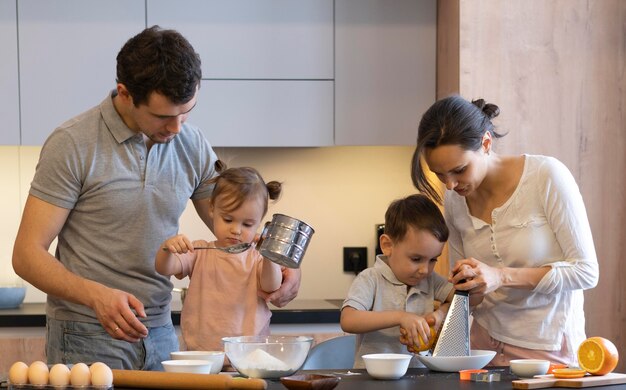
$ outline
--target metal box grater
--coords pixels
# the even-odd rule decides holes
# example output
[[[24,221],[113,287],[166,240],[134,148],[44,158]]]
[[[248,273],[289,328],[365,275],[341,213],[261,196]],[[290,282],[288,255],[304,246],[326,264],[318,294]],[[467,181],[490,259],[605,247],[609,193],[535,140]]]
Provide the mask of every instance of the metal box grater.
[[[469,293],[466,291],[460,291],[456,290],[454,295],[448,312],[432,353],[433,356],[470,356],[469,320]]]

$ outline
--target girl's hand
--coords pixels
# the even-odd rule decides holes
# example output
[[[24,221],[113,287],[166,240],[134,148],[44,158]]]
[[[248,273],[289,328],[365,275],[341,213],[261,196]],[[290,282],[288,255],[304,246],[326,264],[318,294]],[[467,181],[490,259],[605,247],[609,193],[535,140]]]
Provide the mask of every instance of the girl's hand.
[[[498,289],[503,285],[502,278],[502,271],[497,268],[491,267],[473,258],[457,260],[452,270],[449,280],[457,290],[469,291],[471,295],[476,295],[483,296]]]
[[[166,240],[162,246],[163,250],[167,250],[171,253],[187,253],[188,251],[193,252],[193,246],[191,241],[183,234],[179,234]]]
[[[420,337],[426,343],[428,343],[430,336],[430,325],[426,318],[412,313],[405,313],[400,320],[400,330],[401,334],[400,339],[400,343],[407,345],[407,350],[412,351],[412,346],[419,345],[420,343]]]

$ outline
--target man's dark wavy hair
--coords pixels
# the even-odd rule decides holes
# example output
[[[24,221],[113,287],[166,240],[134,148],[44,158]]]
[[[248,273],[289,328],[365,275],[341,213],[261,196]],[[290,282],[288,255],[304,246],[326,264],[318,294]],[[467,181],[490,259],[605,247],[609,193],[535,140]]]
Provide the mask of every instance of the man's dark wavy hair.
[[[184,104],[191,100],[200,86],[200,81],[202,76],[200,58],[191,45],[180,33],[174,30],[165,30],[156,25],[144,30],[127,41],[118,54],[117,59],[117,82],[125,85],[133,100],[135,106],[146,104],[151,93],[157,92],[165,96],[174,104]]]

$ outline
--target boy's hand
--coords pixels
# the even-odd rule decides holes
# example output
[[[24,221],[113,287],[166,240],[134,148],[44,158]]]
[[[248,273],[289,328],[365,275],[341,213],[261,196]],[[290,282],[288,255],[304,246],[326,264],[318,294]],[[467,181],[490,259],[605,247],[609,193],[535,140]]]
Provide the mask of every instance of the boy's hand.
[[[193,245],[191,241],[183,234],[179,234],[166,240],[162,246],[163,250],[167,250],[171,253],[187,253],[188,251],[193,252]]]
[[[424,316],[427,321],[430,325],[436,329],[440,329],[444,321],[448,311],[449,307],[449,303],[443,303],[439,309],[427,314]]]
[[[401,331],[400,343],[407,345],[408,351],[419,349],[414,347],[420,346],[420,340],[423,340],[421,344],[429,344],[431,340],[431,326],[425,317],[420,316],[410,313],[405,313],[400,322],[400,333]]]

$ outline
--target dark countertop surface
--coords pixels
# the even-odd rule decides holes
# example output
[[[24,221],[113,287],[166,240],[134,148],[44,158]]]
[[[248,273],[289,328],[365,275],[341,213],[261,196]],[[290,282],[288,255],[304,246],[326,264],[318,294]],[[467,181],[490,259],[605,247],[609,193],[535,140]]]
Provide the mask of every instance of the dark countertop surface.
[[[372,389],[411,390],[421,389],[436,390],[471,390],[475,389],[486,390],[512,389],[512,381],[519,378],[509,373],[508,368],[499,367],[489,369],[491,371],[500,373],[500,381],[486,382],[477,382],[465,380],[461,381],[458,373],[433,372],[425,368],[410,368],[404,376],[397,380],[378,380],[369,376],[365,370],[326,370],[300,371],[295,374],[332,374],[341,378],[335,390],[368,390]],[[287,388],[278,380],[266,380],[268,385],[267,390],[284,390]],[[626,389],[626,384],[601,386],[604,389]],[[115,390],[135,390],[119,387],[115,387]]]
[[[432,390],[453,390],[458,389],[467,390],[478,389],[482,390],[507,389],[512,389],[512,381],[520,378],[510,373],[508,367],[497,367],[495,368],[487,368],[491,371],[500,373],[500,381],[486,382],[477,382],[465,380],[461,381],[457,372],[448,373],[431,371],[426,368],[410,368],[404,376],[397,380],[378,380],[369,376],[365,370],[353,369],[348,371],[344,370],[328,370],[300,371],[295,374],[317,373],[338,375],[342,378],[335,390],[368,390],[372,389],[411,390],[425,389]],[[268,390],[287,389],[280,381],[268,380]],[[626,390],[626,384],[602,386],[603,389],[619,389]],[[359,375],[344,375],[347,373],[355,373]]]
[[[322,299],[318,300],[295,300],[289,303],[286,307],[280,308],[271,306],[272,313],[271,324],[310,324],[339,323],[340,309],[343,300],[339,299],[331,299],[325,300]],[[45,303],[24,303],[19,308],[13,309],[0,309],[0,327],[45,327]],[[180,321],[180,314],[181,306],[180,301],[172,301],[172,319],[175,325],[179,325]]]
[[[510,373],[508,367],[491,367],[489,371],[500,373],[500,381],[486,382],[477,382],[465,380],[461,381],[457,372],[448,373],[431,371],[426,368],[410,368],[404,376],[398,380],[378,380],[369,376],[365,370],[353,369],[347,372],[361,374],[359,375],[345,375],[347,370],[327,370],[301,371],[296,374],[316,373],[331,374],[338,374],[341,378],[336,390],[368,390],[372,389],[411,390],[427,389],[432,390],[453,390],[458,389],[467,390],[478,389],[482,390],[507,389],[512,389],[512,381],[520,378]],[[268,390],[287,389],[278,381],[268,381]],[[617,389],[626,390],[626,384],[601,386],[602,389]]]
[[[397,380],[378,380],[369,376],[365,370],[329,370],[300,371],[295,374],[331,374],[341,377],[336,389],[341,390],[368,390],[372,389],[411,390],[421,389],[436,390],[471,390],[475,389],[486,390],[512,389],[512,381],[518,378],[509,373],[508,368],[500,367],[498,368],[490,368],[491,371],[500,373],[500,381],[486,382],[460,381],[458,373],[433,372],[425,368],[410,368],[404,376]],[[284,390],[287,388],[278,380],[267,380],[267,390]],[[626,389],[626,384],[601,386],[604,389]],[[136,390],[130,388],[115,386],[115,390]],[[5,388],[4,382],[0,388]]]

